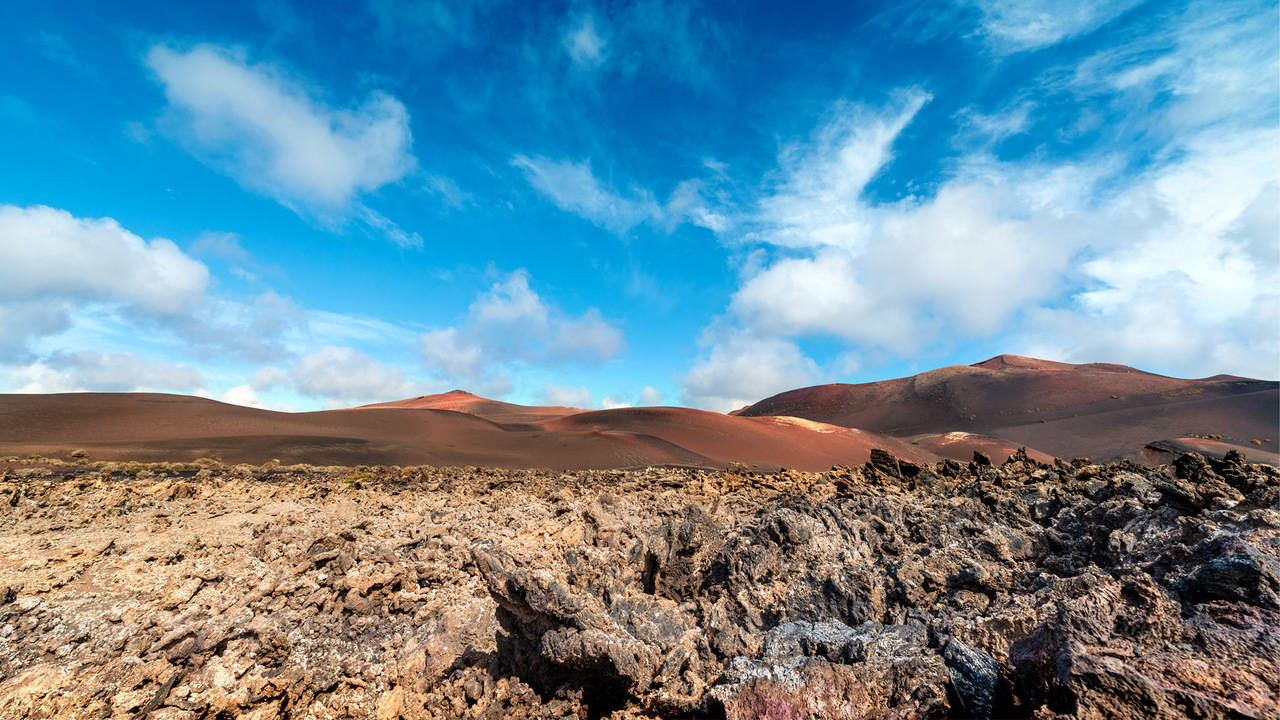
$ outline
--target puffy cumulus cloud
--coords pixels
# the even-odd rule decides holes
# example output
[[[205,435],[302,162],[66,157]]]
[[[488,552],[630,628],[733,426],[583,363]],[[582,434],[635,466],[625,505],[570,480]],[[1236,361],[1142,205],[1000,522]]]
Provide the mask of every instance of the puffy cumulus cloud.
[[[819,225],[812,254],[783,257],[748,277],[733,298],[731,307],[748,325],[769,333],[784,335],[832,335],[853,343],[887,349],[902,354],[916,351],[943,332],[985,337],[1003,329],[1024,308],[1062,293],[1073,257],[1094,221],[1075,207],[1077,196],[1091,187],[1091,176],[1037,168],[1034,172],[989,176],[979,172],[946,184],[930,199],[909,199],[882,208],[857,207],[864,228],[860,242],[851,247],[822,245],[830,236]],[[788,242],[796,242],[812,230],[792,223],[783,231]]]
[[[184,364],[145,359],[128,352],[108,353],[83,351],[55,354],[43,360],[15,370],[11,381],[12,391],[23,393],[73,392],[82,391],[109,392],[152,391],[189,392],[201,388],[204,382],[203,375],[199,371]]]
[[[639,394],[638,398],[641,405],[648,406],[653,406],[663,401],[664,394],[651,386],[646,386]]]
[[[600,406],[604,410],[628,408],[634,405],[630,402],[617,396],[606,396],[601,399]]]
[[[0,343],[0,353],[11,358],[25,354],[29,340],[69,328],[71,309],[89,303],[107,304],[138,316],[160,317],[172,322],[187,316],[204,302],[209,279],[209,270],[166,239],[144,240],[109,218],[83,219],[62,210],[41,206],[22,208],[4,204],[0,209],[0,325],[4,338]]]
[[[892,159],[892,144],[925,100],[910,90],[879,109],[843,105],[805,142],[786,146],[742,233],[724,239],[752,247],[730,305],[729,322],[778,348],[804,337],[833,337],[846,343],[836,363],[867,357],[890,358],[1000,338],[1008,350],[1072,361],[1113,361],[1168,373],[1206,375],[1222,372],[1274,377],[1280,367],[1280,282],[1280,216],[1275,199],[1280,189],[1280,135],[1274,124],[1280,96],[1244,79],[1276,74],[1280,50],[1273,23],[1217,4],[1195,4],[1135,50],[1102,52],[1065,74],[1050,70],[1046,93],[1126,115],[1143,107],[1143,121],[1100,131],[1105,142],[1068,159],[1048,160],[1042,155],[1000,160],[987,154],[988,138],[953,162],[932,193],[883,203],[868,199],[864,188]],[[686,398],[704,398],[705,368],[726,365],[731,340],[717,339],[686,379]],[[1032,132],[1023,101],[1008,106],[1009,118],[985,118],[991,136],[1010,128]],[[1160,93],[1169,99],[1152,110],[1148,100]]]
[[[1180,161],[1152,171],[1116,199],[1109,211],[1113,229],[1131,241],[1103,247],[1080,267],[1087,287],[1073,295],[1066,306],[1038,310],[1026,328],[1024,342],[1044,355],[1075,361],[1106,359],[1180,375],[1210,375],[1221,371],[1267,378],[1280,376],[1280,258],[1280,219],[1276,199],[1280,194],[1280,144],[1274,131],[1261,131],[1189,148]]]
[[[576,317],[567,315],[550,304],[531,288],[528,272],[517,270],[496,282],[474,300],[462,322],[457,326],[428,331],[420,336],[423,363],[429,370],[456,383],[479,388],[481,392],[503,394],[511,389],[510,370],[521,365],[595,364],[604,362],[620,354],[625,348],[621,332],[610,324],[593,308]]]
[[[461,335],[457,328],[451,327],[425,333],[420,336],[420,343],[425,365],[451,378],[479,378],[485,374],[488,361],[484,349]]]
[[[560,209],[580,216],[598,226],[618,234],[624,234],[643,222],[655,221],[662,217],[662,208],[647,191],[638,190],[626,195],[600,182],[587,161],[554,160],[538,156],[516,155],[511,161],[514,166],[522,171],[528,183]]]
[[[29,344],[34,339],[59,333],[71,327],[72,304],[66,300],[50,299],[38,299],[25,301],[7,300],[0,304],[0,360],[30,359],[31,355]]]
[[[163,319],[160,329],[170,332],[185,345],[186,350],[204,359],[236,359],[257,362],[277,361],[294,355],[293,345],[310,332],[307,310],[294,300],[269,290],[257,295],[241,298],[209,296],[201,306],[188,315]]]
[[[992,49],[1001,54],[1013,53],[1047,47],[1094,31],[1140,4],[1143,0],[968,0],[980,13],[980,32]]]
[[[293,411],[293,407],[287,403],[268,404],[262,397],[263,393],[279,388],[290,388],[294,386],[294,379],[288,370],[274,365],[259,366],[245,383],[231,387],[219,395],[218,399],[224,402],[261,409],[269,409],[281,411]],[[331,405],[341,404],[331,400]]]
[[[794,342],[776,337],[759,336],[746,331],[732,331],[714,340],[683,379],[683,401],[692,406],[722,412],[734,410],[779,392],[815,383],[822,375],[816,363],[805,355]]]
[[[928,98],[908,90],[879,112],[842,104],[806,145],[787,145],[780,157],[780,170],[769,193],[761,199],[747,239],[780,249],[773,258],[746,269],[745,279],[731,301],[731,310],[745,325],[762,334],[783,337],[829,334],[854,344],[907,354],[930,344],[943,331],[983,336],[1000,330],[1023,309],[1063,291],[1064,275],[1092,224],[1080,204],[1096,181],[1096,170],[1071,166],[1011,168],[981,156],[972,157],[931,197],[908,197],[895,203],[873,204],[862,195],[867,183],[891,161],[893,141]]]
[[[359,196],[402,178],[416,167],[407,109],[396,98],[377,90],[355,108],[332,108],[317,99],[304,83],[271,64],[250,62],[242,50],[207,44],[181,49],[162,44],[151,48],[144,61],[163,85],[169,108],[161,124],[201,160],[232,176],[245,187],[268,196],[297,211],[331,222],[355,217],[401,245],[421,245],[421,240],[360,203]]]
[[[230,388],[218,396],[219,400],[226,403],[261,409],[268,407],[262,401],[257,391],[249,384],[244,384]]]
[[[40,206],[24,208],[4,204],[0,210],[0,284],[0,301],[52,296],[119,302],[150,313],[171,315],[186,312],[201,300],[210,277],[207,268],[166,239],[143,240],[110,218],[88,219],[77,218],[63,210]]]
[[[1280,373],[1280,246],[1275,239],[1280,235],[1280,133],[1275,126],[1280,94],[1254,80],[1280,72],[1280,39],[1275,32],[1274,7],[1266,3],[1192,3],[1136,42],[1099,52],[1073,68],[1070,90],[1088,101],[1106,103],[1123,113],[1144,108],[1139,145],[1157,159],[1137,172],[1114,180],[1097,213],[1102,228],[1092,234],[1081,267],[1083,285],[1066,304],[1045,309],[1025,331],[1026,344],[1065,359],[1105,358],[1171,373],[1198,376],[1226,372],[1272,378]],[[1155,112],[1146,111],[1150,98],[1161,94],[1169,99]]]
[[[544,387],[541,397],[541,402],[546,405],[582,408],[592,408],[592,398],[589,389],[585,387],[577,387],[549,384]]]
[[[407,397],[418,394],[416,386],[401,369],[381,363],[362,351],[348,347],[326,346],[301,358],[293,370],[294,386],[304,394],[323,398],[332,406],[363,404]]]

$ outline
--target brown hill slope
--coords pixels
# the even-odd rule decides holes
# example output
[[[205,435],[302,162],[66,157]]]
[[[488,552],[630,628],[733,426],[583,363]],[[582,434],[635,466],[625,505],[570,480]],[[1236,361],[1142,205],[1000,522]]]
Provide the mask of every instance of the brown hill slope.
[[[1064,457],[1085,456],[1101,459],[1128,457],[1138,459],[1145,444],[1166,439],[1217,435],[1225,444],[1274,454],[1280,408],[1280,383],[1227,376],[1190,380],[1162,376],[1115,364],[1068,364],[1004,355],[974,365],[948,367],[909,377],[873,383],[823,385],[784,392],[738,411],[741,416],[789,415],[901,437],[911,437],[961,431],[997,437]]]
[[[453,390],[446,393],[427,395],[396,401],[360,406],[357,410],[378,409],[426,409],[447,410],[474,415],[502,424],[535,423],[547,419],[580,413],[582,409],[559,406],[526,406],[487,399],[462,390]]]
[[[920,462],[932,462],[936,455],[901,440],[872,433],[793,418],[742,418],[707,411],[669,407],[651,407],[586,412],[541,422],[540,426],[558,434],[587,432],[613,437],[632,436],[658,438],[696,453],[721,466],[736,462],[754,466],[779,466],[798,469],[806,467],[828,469],[834,465],[859,464],[867,460],[872,448],[886,449],[900,457]]]
[[[898,450],[902,456],[927,462],[936,456],[892,439],[840,428],[814,428],[803,422],[774,419],[739,418],[694,410],[671,408],[593,412],[533,423],[502,424],[466,412],[410,407],[283,413],[248,408],[195,397],[138,393],[76,393],[52,395],[0,395],[0,454],[64,454],[80,448],[99,459],[190,460],[207,455],[229,462],[261,463],[276,458],[286,463],[479,465],[499,467],[612,468],[658,465],[717,467],[736,462],[767,468],[826,469],[835,464],[854,465],[866,461],[873,446]]]

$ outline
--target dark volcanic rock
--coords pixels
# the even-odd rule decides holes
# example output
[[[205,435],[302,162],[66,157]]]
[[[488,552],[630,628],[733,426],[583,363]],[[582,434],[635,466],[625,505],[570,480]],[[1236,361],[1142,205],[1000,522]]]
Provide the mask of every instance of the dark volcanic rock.
[[[1088,717],[1268,717],[1280,712],[1280,633],[1279,512],[1264,490],[1277,487],[1277,472],[1233,458],[1219,463],[1232,482],[1196,455],[1183,458],[1167,472],[1133,466],[1039,465],[1020,452],[997,469],[979,457],[967,469],[955,463],[906,470],[891,456],[877,452],[863,469],[838,468],[804,491],[750,499],[729,514],[722,506],[673,508],[657,526],[638,530],[631,552],[599,555],[589,571],[571,564],[563,588],[524,570],[502,570],[480,550],[477,556],[528,681],[552,694],[573,688],[585,698],[613,698],[597,712],[628,706],[662,714],[723,713],[732,718],[1084,716]],[[1252,502],[1236,488],[1250,488]]]
[[[0,564],[0,718],[106,717],[187,720],[240,717],[423,719],[714,717],[743,718],[1279,718],[1280,699],[1280,472],[1234,456],[1208,460],[1192,455],[1161,468],[1076,462],[1044,465],[1019,452],[1001,464],[948,462],[921,468],[878,453],[871,464],[816,473],[758,474],[665,469],[572,473],[456,468],[314,468],[93,465],[54,474],[40,467],[5,470],[0,482],[0,547],[12,561]]]

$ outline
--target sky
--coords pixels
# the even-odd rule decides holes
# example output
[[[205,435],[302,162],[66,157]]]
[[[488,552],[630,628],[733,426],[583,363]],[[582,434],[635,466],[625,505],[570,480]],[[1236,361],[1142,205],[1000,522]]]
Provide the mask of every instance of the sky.
[[[396,0],[336,3],[263,0],[175,3],[72,1],[0,4],[0,392],[164,391],[280,410],[321,410],[461,388],[508,401],[598,408],[673,404],[725,412],[795,386],[880,380],[1011,353],[1071,362],[1115,362],[1174,376],[1280,377],[1280,11],[1274,2],[1116,0],[839,3],[555,2]]]

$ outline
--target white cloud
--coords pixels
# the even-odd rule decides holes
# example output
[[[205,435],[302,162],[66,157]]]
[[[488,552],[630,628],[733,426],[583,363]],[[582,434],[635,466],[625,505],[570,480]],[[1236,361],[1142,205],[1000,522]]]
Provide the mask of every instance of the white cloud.
[[[62,210],[41,206],[23,208],[3,204],[0,213],[0,301],[55,296],[118,302],[155,314],[176,314],[188,311],[201,300],[209,280],[208,268],[186,255],[171,241],[157,238],[148,242],[124,229],[111,218],[79,219]]]
[[[266,405],[262,402],[256,390],[250,384],[245,384],[232,387],[223,393],[217,398],[223,402],[254,408],[265,409]]]
[[[689,405],[721,412],[737,409],[778,392],[812,384],[821,377],[819,367],[792,342],[774,337],[761,337],[748,332],[736,331],[716,340],[688,372],[683,381],[683,401]]]
[[[673,230],[676,225],[685,222],[719,233],[727,232],[732,227],[732,221],[727,213],[717,207],[725,202],[723,198],[712,199],[707,197],[707,184],[701,179],[688,179],[677,184],[663,209],[666,219],[668,231]]]
[[[70,328],[72,324],[71,318],[72,306],[69,301],[54,299],[36,299],[32,300],[6,300],[0,304],[0,360],[25,358],[30,355],[30,343],[38,338],[57,334]]]
[[[968,107],[956,115],[962,128],[958,139],[965,141],[977,140],[979,142],[995,143],[1005,139],[1025,133],[1030,128],[1030,114],[1036,105],[1029,101],[1022,101],[995,113],[985,114]]]
[[[572,387],[549,384],[544,387],[542,398],[542,403],[547,405],[584,408],[588,408],[592,406],[591,394],[586,387]]]
[[[647,223],[662,226],[668,234],[680,225],[686,223],[724,234],[732,229],[734,221],[728,209],[729,200],[724,193],[716,191],[715,183],[703,178],[689,178],[676,184],[665,203],[659,203],[649,190],[638,188],[623,192],[609,186],[596,177],[588,161],[556,160],[518,155],[512,159],[512,164],[521,170],[531,186],[562,210],[576,215],[604,229],[622,236],[637,226]],[[706,169],[716,176],[724,172],[712,162]]]
[[[654,406],[661,402],[664,398],[664,394],[651,386],[647,386],[639,393],[639,401],[642,406]]]
[[[779,156],[779,172],[772,191],[761,199],[757,220],[760,230],[746,239],[785,247],[802,248],[837,246],[852,250],[864,242],[868,229],[864,210],[858,201],[863,189],[890,161],[892,142],[931,97],[926,93],[913,89],[898,93],[886,110],[878,111],[846,103],[837,104],[830,117],[806,143],[786,145]]]
[[[402,178],[415,168],[408,112],[398,100],[385,92],[374,91],[356,108],[331,108],[315,97],[314,91],[276,66],[250,62],[241,50],[206,44],[182,50],[161,44],[151,48],[145,62],[161,81],[170,107],[163,124],[199,158],[236,179],[245,187],[271,197],[293,209],[332,223],[354,216],[389,235],[397,244],[421,244],[386,218],[360,205],[359,196]]]
[[[620,331],[611,325],[593,307],[577,317],[567,315],[551,305],[530,287],[528,272],[517,270],[498,281],[474,300],[460,325],[431,331],[420,335],[423,361],[427,368],[455,382],[493,390],[510,389],[509,370],[517,365],[591,364],[605,362],[621,353],[624,345]]]
[[[257,362],[274,361],[291,355],[291,341],[308,333],[308,314],[303,307],[291,299],[270,290],[241,300],[211,295],[192,314],[166,319],[161,329],[172,333],[198,355],[207,357],[244,359]]]
[[[461,210],[474,204],[475,196],[463,189],[454,179],[441,175],[429,174],[424,177],[424,189],[431,194],[439,198],[446,208],[452,210]]]
[[[279,387],[286,387],[292,384],[292,378],[286,370],[275,366],[262,366],[256,370],[249,380],[248,386],[255,391],[264,391]]]
[[[62,210],[41,206],[23,208],[0,205],[0,326],[5,332],[0,345],[10,357],[22,354],[30,339],[68,328],[71,308],[88,303],[105,303],[135,314],[177,319],[193,311],[204,301],[209,275],[207,268],[166,239],[143,240],[109,218],[80,219]]]
[[[970,0],[982,14],[980,30],[994,50],[1001,53],[1012,53],[1042,48],[1093,32],[1141,3],[1144,0]]]
[[[451,327],[425,333],[419,338],[425,364],[429,367],[451,378],[479,378],[485,376],[485,369],[488,359],[483,348],[461,337],[457,328]]]
[[[172,363],[141,358],[131,353],[106,353],[83,351],[56,354],[46,359],[15,370],[11,382],[12,392],[35,393],[92,391],[97,392],[167,391],[176,392],[189,392],[201,387],[205,379],[200,372],[182,363]]]
[[[1011,170],[978,155],[928,198],[909,197],[895,203],[875,205],[863,198],[863,189],[891,158],[891,144],[927,98],[908,91],[881,112],[843,105],[806,146],[788,146],[780,156],[781,174],[760,204],[750,237],[785,249],[778,259],[745,268],[744,283],[734,295],[730,309],[751,329],[772,336],[832,335],[853,343],[908,353],[927,345],[943,328],[971,335],[989,335],[1004,326],[1020,309],[1062,292],[1062,276],[1090,226],[1080,215],[1078,198],[1091,188],[1091,172],[1071,167]]]
[[[1039,155],[1000,161],[986,154],[986,138],[952,164],[930,195],[877,203],[864,194],[865,185],[890,162],[892,145],[923,99],[909,92],[879,111],[843,105],[806,143],[787,145],[742,234],[725,240],[753,246],[742,266],[742,282],[730,305],[729,322],[757,341],[772,343],[774,365],[804,368],[807,360],[792,341],[811,336],[835,337],[847,344],[835,363],[856,366],[862,357],[900,357],[998,337],[1013,351],[1076,361],[1112,361],[1185,376],[1226,372],[1274,378],[1280,368],[1280,210],[1280,139],[1274,121],[1280,97],[1242,79],[1276,74],[1280,51],[1272,22],[1241,21],[1234,11],[1206,3],[1175,19],[1175,30],[1135,55],[1102,53],[1065,86],[1047,86],[1046,93],[1076,93],[1082,101],[1143,119],[1102,131],[1108,142],[1071,160],[1049,160]],[[719,407],[769,394],[742,383],[736,393],[721,386],[738,372],[732,337],[716,339],[685,380],[685,398],[698,403],[711,396]],[[985,120],[994,134],[1027,127],[1022,105],[1010,105],[1011,118]],[[1169,95],[1165,104],[1149,105],[1155,92]]]
[[[597,29],[597,18],[592,14],[586,14],[573,24],[565,36],[563,42],[566,51],[576,65],[593,68],[602,64],[606,58],[607,43]]]
[[[603,397],[600,402],[600,407],[604,409],[614,409],[634,407],[638,406],[649,407],[658,405],[663,400],[663,393],[650,386],[646,386],[638,393],[633,393],[629,390],[622,393],[618,393]]]
[[[578,215],[602,228],[618,234],[624,234],[640,223],[659,220],[662,216],[662,208],[647,191],[634,191],[628,197],[604,185],[596,178],[588,162],[558,161],[538,156],[517,155],[510,162],[521,170],[529,184],[563,210]]]
[[[250,259],[249,253],[241,246],[239,237],[236,233],[222,232],[204,232],[190,245],[189,252],[194,255],[214,258],[230,262],[247,263]]]
[[[363,351],[348,347],[326,346],[302,358],[293,369],[294,383],[297,389],[305,394],[324,398],[333,406],[377,402],[403,398],[417,394],[417,388],[399,368],[379,363]]]
[[[563,318],[553,322],[553,334],[547,346],[548,356],[574,362],[602,363],[620,354],[624,347],[621,332],[606,321],[595,308],[590,308],[577,318]]]

